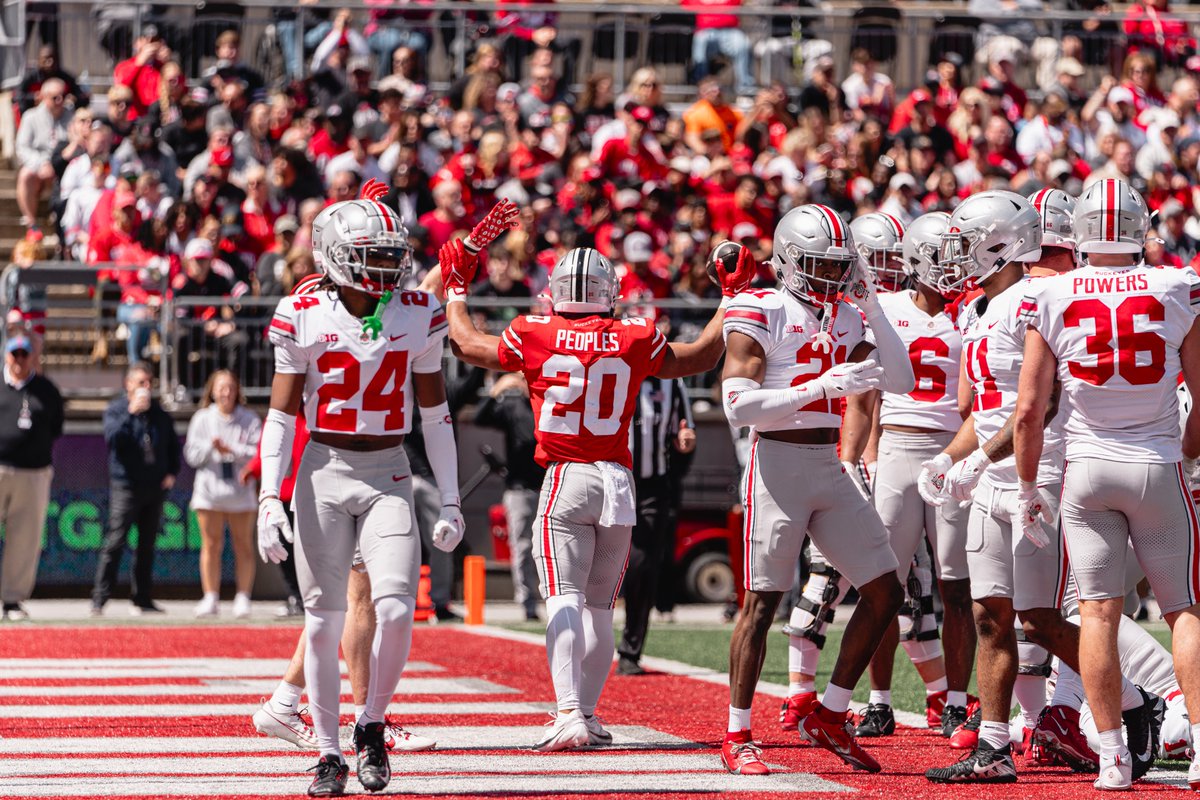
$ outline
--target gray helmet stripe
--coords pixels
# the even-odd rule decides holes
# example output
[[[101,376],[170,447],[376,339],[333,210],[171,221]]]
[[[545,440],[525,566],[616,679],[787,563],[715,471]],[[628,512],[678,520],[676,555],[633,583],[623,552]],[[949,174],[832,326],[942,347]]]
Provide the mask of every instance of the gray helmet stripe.
[[[586,260],[587,252],[582,248],[576,248],[576,256],[573,266],[573,275],[575,283],[575,302],[586,302],[585,290],[586,286]]]

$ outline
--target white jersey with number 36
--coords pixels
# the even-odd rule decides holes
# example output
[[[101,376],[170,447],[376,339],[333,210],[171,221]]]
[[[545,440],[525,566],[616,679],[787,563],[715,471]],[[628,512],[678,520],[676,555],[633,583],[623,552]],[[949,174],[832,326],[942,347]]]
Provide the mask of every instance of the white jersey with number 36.
[[[1064,400],[1069,409],[1066,427],[1067,459],[1090,458],[1137,463],[1172,463],[1182,460],[1176,385],[1181,370],[1179,348],[1200,310],[1200,278],[1190,269],[1154,268],[1141,265],[1121,269],[1090,267],[1036,281],[1023,303],[1029,326],[1038,330],[1057,359]]]
[[[736,296],[726,309],[723,327],[725,339],[732,332],[744,333],[760,344],[766,356],[765,375],[761,385],[770,390],[802,385],[822,374],[834,365],[846,362],[856,346],[868,337],[860,311],[848,303],[839,302],[832,332],[832,352],[826,352],[812,343],[813,336],[819,332],[821,324],[816,306],[798,300],[785,290],[769,289],[744,292]],[[772,430],[841,428],[841,400],[816,400],[797,411],[790,419],[775,425]]]
[[[931,316],[917,307],[913,290],[879,295],[880,305],[900,338],[908,349],[916,380],[913,390],[903,394],[886,392],[881,396],[880,423],[915,427],[938,431],[957,431],[963,422],[956,404],[962,343],[960,334],[949,316],[944,312]]]
[[[422,291],[398,291],[384,309],[381,331],[377,339],[363,334],[363,321],[349,312],[332,289],[290,296],[281,299],[269,328],[269,338],[275,348],[275,368],[278,373],[305,374],[304,409],[309,430],[316,432],[388,436],[408,433],[413,409],[411,372],[432,373],[442,370],[443,341],[447,328],[445,312],[434,297]]]

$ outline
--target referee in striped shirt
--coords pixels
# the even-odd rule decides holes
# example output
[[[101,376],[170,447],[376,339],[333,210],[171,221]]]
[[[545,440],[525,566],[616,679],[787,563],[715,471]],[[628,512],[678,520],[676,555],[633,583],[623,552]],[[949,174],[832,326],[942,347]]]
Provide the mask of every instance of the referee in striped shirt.
[[[655,602],[662,565],[674,542],[672,503],[674,496],[670,474],[672,460],[695,449],[695,433],[686,390],[681,380],[650,377],[641,384],[630,430],[630,440],[638,511],[624,583],[625,624],[618,650],[618,675],[637,675],[645,672],[639,663],[643,651],[650,614]]]

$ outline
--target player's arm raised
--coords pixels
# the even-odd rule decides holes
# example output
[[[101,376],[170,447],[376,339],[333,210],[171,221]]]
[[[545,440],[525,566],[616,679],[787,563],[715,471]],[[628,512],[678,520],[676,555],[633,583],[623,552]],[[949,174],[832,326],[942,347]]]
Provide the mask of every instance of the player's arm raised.
[[[883,367],[883,379],[878,387],[884,391],[900,394],[912,391],[916,380],[907,346],[903,342],[888,319],[878,299],[878,286],[873,272],[867,264],[860,260],[856,267],[858,274],[848,293],[848,299],[862,312],[875,339],[875,350],[872,357]]]
[[[477,331],[466,308],[467,289],[474,279],[478,263],[477,255],[506,231],[516,226],[517,207],[508,200],[500,200],[465,239],[448,242],[439,250],[439,264],[444,291],[451,349],[456,357],[473,365],[494,370],[503,370],[498,353],[501,338]]]

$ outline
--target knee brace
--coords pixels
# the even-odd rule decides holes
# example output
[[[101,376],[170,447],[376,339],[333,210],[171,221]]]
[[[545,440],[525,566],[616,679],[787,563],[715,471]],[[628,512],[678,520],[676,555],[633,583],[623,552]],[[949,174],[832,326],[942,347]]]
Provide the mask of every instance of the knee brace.
[[[898,615],[898,621],[901,639],[908,651],[907,642],[936,642],[939,638],[932,591],[932,573],[929,568],[920,566],[919,562],[915,562],[906,581],[906,600]]]
[[[825,632],[834,618],[837,605],[849,586],[849,581],[842,577],[833,566],[822,560],[814,560],[802,594],[792,611],[789,623],[784,626],[783,631],[786,635],[804,638],[813,642],[819,649],[825,644]]]
[[[1016,633],[1018,652],[1018,675],[1030,675],[1047,678],[1051,675],[1052,658],[1050,653],[1042,647],[1028,640],[1018,621],[1016,628]]]

